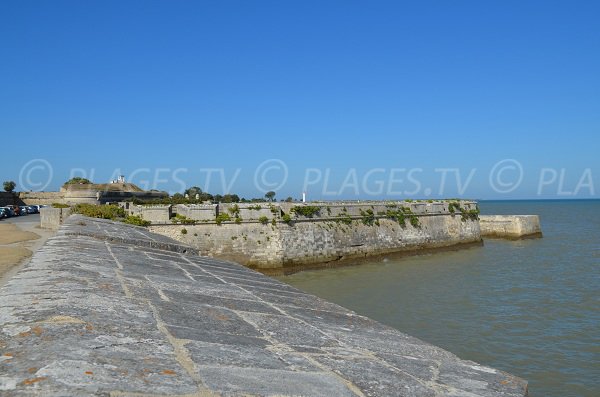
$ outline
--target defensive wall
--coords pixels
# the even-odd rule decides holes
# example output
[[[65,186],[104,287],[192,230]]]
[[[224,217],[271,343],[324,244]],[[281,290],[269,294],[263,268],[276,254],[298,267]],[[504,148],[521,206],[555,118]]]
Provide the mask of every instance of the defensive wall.
[[[221,204],[217,206],[197,208],[184,208],[177,206],[177,214],[196,214],[197,218],[173,220],[168,223],[154,223],[148,228],[153,232],[167,236],[198,249],[201,254],[234,261],[266,273],[279,274],[317,266],[342,264],[347,261],[379,255],[452,247],[468,244],[481,244],[481,238],[477,216],[477,203],[469,201],[462,201],[453,203],[447,202],[417,202],[315,203],[305,204],[297,203]],[[145,209],[141,213],[145,218]]]

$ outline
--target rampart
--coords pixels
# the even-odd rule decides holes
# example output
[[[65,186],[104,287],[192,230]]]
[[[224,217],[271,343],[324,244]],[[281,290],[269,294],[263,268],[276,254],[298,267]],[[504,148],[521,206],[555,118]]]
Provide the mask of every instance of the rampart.
[[[220,205],[214,212],[228,215],[219,221],[210,218],[191,224],[153,224],[149,230],[175,239],[198,249],[201,254],[234,261],[267,273],[279,274],[317,266],[336,265],[366,257],[396,253],[403,253],[481,243],[476,203],[464,201],[452,205],[448,202],[420,203],[392,202],[352,203],[311,203],[307,205],[288,203],[238,204]],[[182,213],[179,206],[176,212]]]

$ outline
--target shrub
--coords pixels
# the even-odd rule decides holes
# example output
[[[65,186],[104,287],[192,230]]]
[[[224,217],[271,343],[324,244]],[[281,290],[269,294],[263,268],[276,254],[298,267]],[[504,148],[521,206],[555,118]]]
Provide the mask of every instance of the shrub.
[[[283,222],[284,222],[289,225],[290,223],[291,225],[292,220],[291,216],[288,214],[284,214],[282,217]]]
[[[226,221],[230,221],[231,219],[230,215],[226,213],[220,213],[216,218],[216,222],[219,226],[222,222]]]
[[[232,216],[237,217],[239,213],[240,208],[239,207],[237,204],[234,204],[233,206],[228,209],[228,211]]]
[[[448,209],[451,214],[453,214],[457,211],[455,210],[461,211],[460,203],[458,202],[450,202],[448,205]]]
[[[418,228],[420,227],[420,223],[418,217],[415,215],[411,215],[410,218],[410,222],[413,227]]]
[[[336,218],[336,222],[340,222],[344,224],[348,225],[352,224],[352,217],[346,213],[342,213]]]
[[[258,221],[262,224],[264,225],[268,224],[269,220],[268,217],[264,216],[260,216],[262,217],[259,217]]]
[[[53,203],[52,206],[54,208],[69,208],[70,206],[66,204],[60,203]]]
[[[125,214],[124,209],[120,207],[115,205],[104,205],[82,204],[78,204],[73,207],[71,212],[94,218],[97,218],[114,220],[118,218],[124,218]]]
[[[476,209],[468,210],[462,210],[461,219],[464,222],[468,220],[478,220],[479,218],[480,211],[477,207]]]
[[[362,221],[364,225],[372,226],[375,222],[375,217],[374,213],[372,209],[367,209],[366,211],[360,210],[360,213],[362,217]]]
[[[242,218],[238,216],[238,217],[235,218],[235,223],[237,224],[241,224],[242,220],[243,220]]]
[[[297,206],[293,207],[290,211],[302,216],[309,217],[307,218],[312,218],[314,215],[319,213],[321,209],[321,207],[317,206],[312,206],[309,205],[305,206]]]
[[[181,229],[181,234],[185,234],[184,235],[188,233],[187,229],[186,228],[182,228],[184,229]]]
[[[176,214],[174,218],[172,219],[171,220],[172,223],[176,224],[178,223],[190,225],[196,224],[197,221],[192,219],[190,219],[185,216],[180,214]]]
[[[131,215],[130,215],[125,218],[123,222],[127,224],[135,225],[140,226],[149,226],[152,222],[145,220],[139,216]]]

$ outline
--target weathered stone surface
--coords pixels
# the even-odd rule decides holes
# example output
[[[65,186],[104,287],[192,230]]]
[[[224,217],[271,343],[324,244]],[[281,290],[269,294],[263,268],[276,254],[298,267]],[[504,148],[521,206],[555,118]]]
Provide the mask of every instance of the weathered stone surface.
[[[76,216],[68,219],[55,238],[50,239],[25,267],[0,290],[0,392],[1,396],[153,395],[221,395],[384,396],[526,396],[526,382],[503,372],[460,359],[448,352],[236,264],[192,255],[187,247],[139,228]]]
[[[484,237],[491,237],[512,239],[531,238],[542,237],[542,234],[539,217],[538,215],[480,215],[480,222],[481,235]]]

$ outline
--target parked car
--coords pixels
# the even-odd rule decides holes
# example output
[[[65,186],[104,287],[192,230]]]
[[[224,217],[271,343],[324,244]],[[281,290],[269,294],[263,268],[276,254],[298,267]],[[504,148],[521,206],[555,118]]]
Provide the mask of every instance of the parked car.
[[[14,208],[11,206],[4,206],[6,207],[2,207],[5,211],[6,215],[4,216],[8,217],[12,217],[17,215],[16,214]]]
[[[39,212],[38,207],[34,205],[30,205],[26,207],[27,209],[27,213],[32,214],[40,213]]]
[[[27,206],[18,206],[19,210],[19,215],[22,216],[28,215],[28,211]]]
[[[7,210],[5,208],[1,207],[0,210],[0,219],[4,218],[8,216],[7,214]]]

